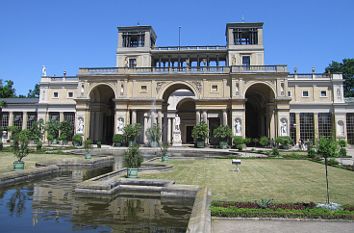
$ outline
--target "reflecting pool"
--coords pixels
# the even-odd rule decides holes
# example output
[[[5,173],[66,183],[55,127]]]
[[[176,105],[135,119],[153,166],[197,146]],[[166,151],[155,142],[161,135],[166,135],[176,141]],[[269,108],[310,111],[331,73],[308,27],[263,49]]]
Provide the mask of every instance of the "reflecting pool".
[[[145,232],[154,233],[164,233],[185,232],[188,222],[190,216],[192,203],[185,203],[165,202],[159,199],[148,199],[125,197],[118,196],[112,200],[108,200],[81,198],[77,197],[73,191],[76,184],[86,179],[111,171],[113,167],[107,167],[98,169],[89,170],[77,169],[61,173],[59,176],[52,177],[0,190],[0,232],[4,233],[11,232],[44,232],[48,233],[65,232],[112,232],[141,233]]]

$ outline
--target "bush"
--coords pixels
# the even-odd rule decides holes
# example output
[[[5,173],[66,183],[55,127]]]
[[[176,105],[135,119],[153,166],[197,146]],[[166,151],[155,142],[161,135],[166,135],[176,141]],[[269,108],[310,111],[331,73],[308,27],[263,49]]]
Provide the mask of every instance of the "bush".
[[[0,151],[4,150],[3,149],[3,144],[4,143],[0,142]]]
[[[337,141],[338,145],[342,148],[347,146],[347,142],[343,139],[341,139]]]
[[[75,146],[81,146],[82,144],[83,138],[82,140],[82,135],[80,134],[75,134],[72,138],[72,144]]]
[[[274,147],[272,150],[271,155],[274,156],[279,156],[280,155],[279,152],[278,148]]]
[[[244,140],[244,144],[248,145],[249,144],[251,143],[252,139],[251,138],[247,138],[247,136]]]
[[[60,141],[61,139],[64,143],[67,142],[69,140],[71,140],[73,128],[71,123],[68,121],[64,121],[60,123]]]
[[[124,134],[123,134],[128,142],[134,142],[139,135],[140,135],[142,127],[141,128],[141,124],[137,123],[135,124],[130,124],[126,125],[123,129]]]
[[[15,156],[17,157],[19,162],[25,157],[29,154],[29,148],[28,148],[30,132],[29,131],[25,129],[25,130],[20,131],[17,138],[13,140],[13,147]]]
[[[192,132],[192,136],[194,140],[204,140],[209,137],[209,132],[208,125],[203,121],[200,122],[200,123],[194,126]]]
[[[101,144],[102,146],[101,141],[97,141],[96,145],[97,143],[97,148],[101,148]]]
[[[93,143],[91,139],[86,139],[84,142],[84,148],[87,152],[88,151],[92,148],[92,146]]]
[[[135,145],[137,144],[130,146],[129,147],[125,152],[124,157],[124,166],[128,168],[136,168],[140,167],[143,161],[143,158],[141,154],[139,149],[139,145]]]
[[[113,140],[113,145],[115,146],[119,146],[123,144],[124,144],[124,139],[125,137],[121,134],[115,134],[113,137],[112,142]]]
[[[52,142],[58,139],[59,137],[60,122],[57,120],[50,120],[46,125],[47,134],[47,138],[49,142]]]
[[[38,140],[36,142],[36,150],[39,151],[42,149],[42,141]]]
[[[347,155],[347,151],[345,147],[341,147],[339,151],[339,155],[338,153],[339,157],[346,157]]]
[[[232,131],[230,127],[226,125],[220,125],[220,126],[213,130],[213,136],[219,140],[220,141],[227,141],[232,135]]]
[[[268,208],[273,204],[273,200],[271,199],[262,199],[259,201],[254,202],[258,205],[257,206],[263,209]]]
[[[263,147],[265,147],[269,145],[269,141],[268,137],[264,136],[262,136],[259,140],[259,144]]]
[[[317,154],[316,150],[314,148],[310,148],[309,150],[308,148],[308,157],[312,159],[315,158],[315,157]]]
[[[328,161],[328,165],[331,166],[336,166],[340,163],[333,158],[330,158]]]
[[[245,139],[241,136],[234,136],[233,139],[233,143],[235,147],[236,148],[240,150],[242,150],[246,147],[245,143]]]
[[[280,136],[276,138],[275,142],[279,145],[282,146],[280,147],[286,149],[290,146],[288,145],[291,145],[293,141],[292,140],[289,136]]]
[[[151,127],[146,130],[146,134],[145,132],[147,138],[150,143],[153,142],[159,142],[161,137],[161,130],[159,126],[155,123]]]

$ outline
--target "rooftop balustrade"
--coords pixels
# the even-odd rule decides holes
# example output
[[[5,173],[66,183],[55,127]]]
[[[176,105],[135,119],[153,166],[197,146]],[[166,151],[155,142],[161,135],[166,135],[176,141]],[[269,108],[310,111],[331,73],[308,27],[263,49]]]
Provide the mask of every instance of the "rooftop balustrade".
[[[226,46],[216,45],[212,46],[171,46],[155,47],[154,46],[153,51],[182,51],[199,50],[226,50],[227,48]]]
[[[330,78],[330,75],[326,73],[293,73],[295,74],[290,74],[289,73],[288,78],[299,79],[313,79],[320,78],[318,79],[325,78]]]

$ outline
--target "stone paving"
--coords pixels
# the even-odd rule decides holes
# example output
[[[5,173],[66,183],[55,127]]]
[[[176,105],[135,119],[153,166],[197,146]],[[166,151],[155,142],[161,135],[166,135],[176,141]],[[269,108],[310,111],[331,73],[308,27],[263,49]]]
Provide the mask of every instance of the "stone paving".
[[[242,219],[217,219],[213,218],[212,223],[212,232],[215,233],[339,233],[354,233],[354,222],[326,221],[308,220],[304,221],[292,220],[264,220]]]

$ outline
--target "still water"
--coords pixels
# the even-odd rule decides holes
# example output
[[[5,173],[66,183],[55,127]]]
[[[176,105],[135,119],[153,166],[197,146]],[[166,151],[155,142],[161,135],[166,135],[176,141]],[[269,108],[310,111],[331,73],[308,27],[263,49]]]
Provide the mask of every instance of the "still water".
[[[25,232],[44,232],[48,233],[71,232],[100,232],[104,233],[108,232],[131,233],[174,233],[185,232],[191,212],[191,203],[165,203],[158,199],[149,199],[118,197],[112,200],[85,199],[76,197],[73,191],[76,183],[93,177],[111,171],[112,167],[90,170],[75,170],[64,172],[58,176],[23,184],[19,186],[14,186],[6,189],[0,190],[0,233],[14,232],[18,233]]]

